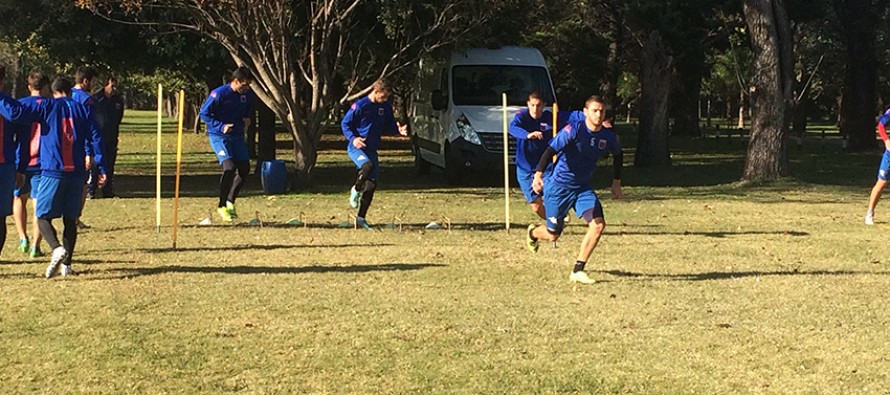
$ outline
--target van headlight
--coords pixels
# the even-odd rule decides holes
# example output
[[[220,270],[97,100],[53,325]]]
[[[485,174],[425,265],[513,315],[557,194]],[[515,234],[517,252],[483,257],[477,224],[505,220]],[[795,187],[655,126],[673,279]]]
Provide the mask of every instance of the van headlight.
[[[476,131],[470,124],[469,120],[464,116],[466,115],[461,114],[456,121],[456,128],[452,129],[452,133],[456,133],[458,135],[453,137],[459,136],[468,142],[477,145],[482,145],[481,141]]]

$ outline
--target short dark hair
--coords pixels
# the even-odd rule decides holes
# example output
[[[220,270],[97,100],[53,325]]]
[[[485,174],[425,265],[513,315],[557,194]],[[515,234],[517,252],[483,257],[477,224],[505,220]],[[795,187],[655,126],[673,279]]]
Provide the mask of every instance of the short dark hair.
[[[242,82],[249,81],[254,81],[252,73],[248,67],[244,66],[240,66],[232,72],[232,80],[237,80]]]
[[[606,104],[604,100],[601,96],[597,95],[592,95],[586,100],[584,108],[587,108],[591,103],[596,102],[602,104],[605,108]]]
[[[373,83],[372,88],[373,91],[389,93],[393,92],[392,91],[392,89],[388,81],[384,79],[379,79]]]
[[[49,78],[39,70],[30,72],[26,79],[29,89],[36,90],[41,90],[49,84]]]
[[[529,93],[527,101],[528,100],[537,99],[542,102],[546,101],[545,100],[542,93],[541,92],[537,90],[533,90],[533,91]]]
[[[73,86],[71,79],[67,76],[59,76],[54,79],[51,88],[54,93],[57,92],[59,93],[70,94]]]
[[[76,83],[81,83],[86,80],[90,81],[94,79],[96,72],[93,68],[89,67],[80,67],[76,70],[74,79]]]

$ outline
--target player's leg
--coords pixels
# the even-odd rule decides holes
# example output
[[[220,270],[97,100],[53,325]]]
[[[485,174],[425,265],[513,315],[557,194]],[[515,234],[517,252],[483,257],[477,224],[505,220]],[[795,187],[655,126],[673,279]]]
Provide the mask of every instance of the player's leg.
[[[865,223],[869,225],[874,224],[874,213],[879,200],[885,187],[886,187],[888,178],[890,178],[890,151],[885,150],[879,168],[877,180],[870,193],[867,212],[865,218]]]
[[[38,172],[30,176],[31,191],[30,196],[34,206],[34,216],[32,224],[32,234],[31,245],[29,251],[29,256],[32,258],[43,256],[40,247],[42,236],[37,221],[36,209],[37,205],[37,197],[39,192],[39,188],[42,176]]]
[[[37,200],[35,207],[35,214],[37,217],[37,223],[41,234],[48,244],[52,252],[52,256],[49,264],[46,269],[45,275],[48,279],[55,274],[61,263],[67,258],[67,253],[58,239],[57,233],[52,224],[52,219],[61,217],[62,210],[61,179],[43,176],[41,180]],[[79,204],[79,199],[75,202]]]
[[[227,198],[226,206],[232,218],[237,218],[237,212],[235,206],[235,202],[240,193],[241,190],[246,181],[250,171],[250,164],[248,160],[234,160],[237,172],[232,182],[232,186]]]
[[[349,203],[351,208],[358,208],[360,204],[361,196],[366,187],[365,183],[369,178],[370,180],[375,172],[376,166],[370,155],[363,150],[354,147],[350,145],[347,150],[350,159],[355,163],[357,170],[357,175],[356,180],[350,191]]]
[[[570,281],[587,284],[596,282],[589,278],[585,271],[585,267],[592,253],[596,247],[602,235],[606,225],[604,218],[602,206],[592,189],[581,192],[575,205],[575,209],[576,213],[581,213],[580,217],[584,219],[588,224],[588,228],[580,246],[578,255],[572,272],[570,275]]]
[[[116,196],[113,191],[114,175],[119,143],[117,135],[114,135],[105,140],[106,144],[106,154],[105,158],[106,166],[106,181],[105,185],[102,189],[102,198],[112,198]]]
[[[16,179],[16,173],[15,166],[10,163],[5,164],[0,164],[0,217],[3,221],[0,225],[0,253],[7,236],[7,228],[5,220],[7,216],[13,214],[13,202]]]
[[[237,172],[237,166],[233,159],[226,159],[221,162],[222,169],[223,171],[220,180],[220,184],[218,198],[218,206],[217,210],[224,222],[232,222],[232,217],[228,209],[227,204],[228,199],[233,187],[234,180]]]
[[[545,182],[543,202],[544,200],[545,217],[546,223],[543,225],[530,225],[528,229],[528,233],[526,238],[527,246],[531,251],[536,252],[539,247],[539,241],[542,240],[554,242],[559,239],[564,227],[564,218],[566,214],[575,201],[575,195],[574,191],[554,185]]]
[[[64,276],[75,274],[71,267],[72,259],[74,253],[77,240],[78,228],[75,220],[81,216],[81,207],[76,204],[77,194],[77,190],[76,186],[84,180],[74,177],[63,178],[61,192],[64,196],[62,205],[63,233],[62,245],[66,253],[66,258],[62,261],[61,274]]]
[[[12,212],[13,218],[19,239],[19,251],[23,253],[28,253],[30,247],[30,243],[27,231],[27,220],[28,216],[27,207],[27,201],[30,195],[30,177],[26,176],[25,181],[21,188],[16,188],[14,194]]]
[[[529,172],[517,167],[516,170],[517,182],[526,200],[529,204],[531,211],[535,213],[539,218],[544,219],[545,217],[545,213],[542,196],[534,192],[532,185],[534,174],[533,172]]]
[[[362,191],[360,205],[356,217],[356,226],[361,227],[367,230],[372,230],[372,227],[368,223],[366,219],[367,212],[373,199],[377,184],[376,179],[367,179],[364,183],[364,188]]]

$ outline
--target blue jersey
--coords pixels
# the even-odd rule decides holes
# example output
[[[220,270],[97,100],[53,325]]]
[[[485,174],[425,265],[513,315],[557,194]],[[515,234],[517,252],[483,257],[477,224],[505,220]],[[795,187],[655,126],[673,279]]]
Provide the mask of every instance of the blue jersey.
[[[16,127],[22,129],[19,133],[24,133],[25,143],[18,146],[17,156],[19,160],[18,164],[21,168],[21,162],[24,162],[24,167],[29,171],[36,171],[40,169],[39,162],[39,153],[40,137],[42,133],[47,127],[41,120],[36,120],[28,124],[16,124]],[[40,96],[28,96],[18,100],[35,114],[40,114],[42,108],[51,100]]]
[[[244,137],[244,118],[250,118],[254,95],[251,89],[242,94],[232,89],[231,84],[225,84],[213,90],[201,107],[200,116],[207,126],[208,135],[215,135],[229,138]],[[233,125],[228,135],[222,132],[226,124]]]
[[[616,133],[610,129],[604,128],[597,132],[593,132],[588,129],[584,120],[571,122],[551,140],[550,147],[558,153],[558,158],[554,169],[548,181],[564,188],[575,189],[588,186],[598,160],[608,151],[617,157],[621,154],[621,147]]]
[[[352,140],[357,137],[361,137],[365,139],[366,149],[376,151],[380,143],[382,134],[387,133],[394,134],[398,134],[398,128],[395,120],[392,106],[390,102],[374,103],[367,97],[365,97],[352,104],[341,122],[341,130],[351,144]]]
[[[37,118],[35,114],[20,103],[14,99],[0,92],[0,165],[5,164],[14,164],[20,172],[24,170],[23,158],[18,156],[23,154],[19,146],[27,141],[27,135],[24,130],[13,122],[23,123],[27,123]]]
[[[75,88],[72,88],[72,99],[81,104],[91,107],[93,104],[93,100],[91,95],[87,92],[81,88]]]
[[[544,110],[541,117],[537,119],[533,118],[527,108],[517,111],[509,128],[509,133],[517,140],[515,158],[517,168],[530,172],[534,172],[552,137],[554,129],[552,123],[553,119],[551,111]],[[584,116],[582,111],[569,112],[561,111],[557,113],[557,129],[574,120],[583,120]],[[544,135],[542,140],[529,140],[526,135],[539,130]]]
[[[46,105],[39,110],[47,128],[42,133],[40,140],[40,162],[42,175],[59,178],[68,175],[80,175],[85,173],[85,149],[88,144],[93,154],[93,159],[101,174],[105,174],[104,163],[104,151],[99,130],[89,108],[68,97],[49,99]]]

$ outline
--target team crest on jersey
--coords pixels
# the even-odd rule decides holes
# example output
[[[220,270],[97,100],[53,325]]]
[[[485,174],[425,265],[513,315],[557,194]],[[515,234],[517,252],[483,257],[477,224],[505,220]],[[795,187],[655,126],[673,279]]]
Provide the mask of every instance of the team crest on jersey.
[[[607,141],[605,140],[599,140],[598,144],[598,148],[602,150],[606,148],[607,144]]]
[[[541,130],[546,130],[548,128],[548,124],[545,122],[541,122],[540,125]]]
[[[215,91],[211,92],[210,96],[214,98],[216,98],[218,94],[216,93],[218,92]]]
[[[378,108],[378,114],[379,116],[383,116],[384,114],[384,109],[382,108]]]
[[[247,102],[247,98],[246,95],[241,95],[240,98],[240,100],[242,104]]]

